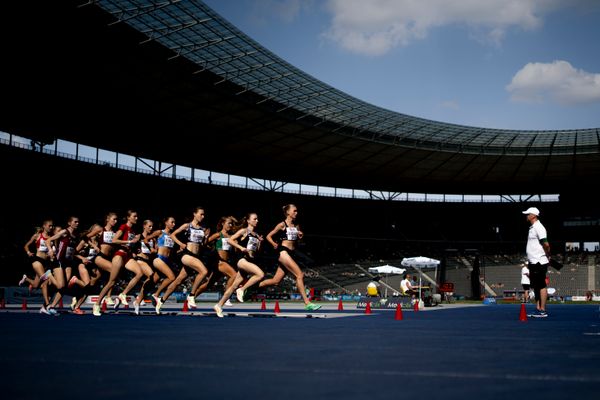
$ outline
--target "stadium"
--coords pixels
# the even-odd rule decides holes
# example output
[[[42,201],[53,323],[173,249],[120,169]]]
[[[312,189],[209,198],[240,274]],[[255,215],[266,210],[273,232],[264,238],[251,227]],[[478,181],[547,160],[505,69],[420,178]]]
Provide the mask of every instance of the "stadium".
[[[122,216],[132,208],[144,219],[159,221],[168,214],[183,222],[199,204],[206,208],[206,224],[214,227],[221,216],[257,212],[262,235],[282,220],[281,206],[292,203],[298,206],[298,219],[306,234],[299,247],[311,259],[303,268],[306,283],[325,305],[323,313],[307,318],[226,318],[227,323],[199,312],[201,318],[172,316],[131,319],[128,314],[74,317],[67,313],[49,322],[36,312],[2,312],[4,328],[2,372],[7,394],[18,398],[38,398],[42,389],[25,389],[30,369],[45,371],[38,381],[43,388],[73,372],[76,384],[57,387],[46,395],[114,398],[169,395],[241,398],[250,395],[268,398],[393,396],[403,384],[411,384],[408,395],[433,395],[442,390],[452,399],[477,394],[496,399],[514,394],[562,399],[575,384],[581,396],[598,393],[598,305],[559,304],[565,300],[600,292],[600,271],[596,260],[600,215],[594,197],[581,194],[600,178],[600,130],[515,131],[464,126],[422,119],[379,108],[324,84],[271,53],[200,1],[72,1],[1,4],[2,47],[13,61],[3,63],[0,163],[4,173],[5,204],[0,223],[2,287],[14,286],[31,268],[22,246],[47,217],[59,223],[76,214],[85,227],[98,222],[111,210]],[[453,298],[476,301],[463,308],[447,301],[424,313],[408,311],[400,321],[385,309],[368,316],[354,304],[373,276],[368,267],[383,264],[399,265],[403,258],[423,255],[442,261],[437,269],[409,270],[436,285],[453,283]],[[519,321],[519,303],[482,306],[483,300],[518,296],[528,225],[521,212],[531,206],[540,208],[553,251],[566,267],[548,272],[557,296],[550,302],[557,312],[542,323]],[[271,302],[294,292],[294,279],[288,279],[262,295]],[[46,338],[73,336],[63,343],[39,343],[38,331]],[[136,339],[155,332],[158,349]],[[400,288],[400,276],[385,279],[391,290]],[[256,315],[260,302],[245,304],[245,313]],[[338,296],[348,296],[344,314],[338,308]],[[524,363],[530,356],[541,360],[534,370]],[[294,302],[282,302],[282,308],[297,311]],[[523,338],[545,338],[523,345]],[[162,380],[148,378],[158,370]],[[411,365],[398,359],[406,353]],[[119,354],[105,354],[108,346]]]

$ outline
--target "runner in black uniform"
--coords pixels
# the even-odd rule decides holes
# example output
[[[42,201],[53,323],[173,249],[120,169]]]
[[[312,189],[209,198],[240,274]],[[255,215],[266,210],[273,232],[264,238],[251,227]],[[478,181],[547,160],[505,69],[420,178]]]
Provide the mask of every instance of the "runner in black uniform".
[[[48,310],[50,300],[48,295],[47,280],[51,279],[51,258],[49,255],[49,248],[46,242],[51,235],[54,226],[52,220],[45,220],[42,225],[24,246],[25,251],[30,259],[33,269],[37,276],[32,281],[25,274],[20,284],[25,281],[29,281],[32,288],[37,288],[41,285],[42,295],[43,293],[44,303],[40,309],[40,313],[49,314],[53,314],[52,310]],[[35,252],[32,252],[30,247],[35,243]]]
[[[209,229],[201,225],[205,215],[204,207],[196,207],[193,214],[193,219],[190,223],[185,223],[173,232],[170,236],[183,250],[180,263],[182,267],[177,277],[168,287],[164,294],[157,299],[156,309],[156,313],[160,315],[160,310],[165,302],[172,293],[183,281],[189,274],[196,272],[197,274],[192,287],[191,293],[193,293],[209,272],[200,257],[210,231]],[[196,307],[193,296],[188,296],[188,304],[193,307]],[[177,235],[185,231],[185,243],[178,239]]]
[[[156,256],[157,251],[155,239],[150,237],[152,233],[153,223],[150,219],[143,222],[143,230],[139,240],[134,248],[134,258],[137,262],[146,278],[143,282],[138,293],[133,302],[135,315],[139,315],[139,311],[140,305],[143,300],[146,293],[153,290],[155,281],[154,279],[153,260]]]
[[[295,223],[296,217],[298,212],[296,206],[291,203],[283,207],[283,212],[285,217],[284,221],[276,225],[274,229],[267,235],[267,239],[274,249],[279,250],[279,265],[273,278],[262,281],[258,287],[264,287],[278,284],[285,275],[285,270],[293,274],[296,280],[296,286],[305,304],[305,309],[309,311],[319,310],[321,306],[311,302],[307,296],[304,283],[304,274],[294,259],[295,255],[297,241],[303,237],[303,233]]]
[[[232,216],[221,217],[217,225],[217,231],[208,238],[207,246],[214,242],[214,250],[209,257],[210,259],[207,265],[209,268],[209,273],[206,280],[198,288],[192,295],[196,297],[217,283],[222,276],[227,276],[227,282],[225,285],[225,290],[231,287],[237,274],[237,270],[230,264],[230,254],[232,247],[228,241],[232,233],[235,233],[234,228],[238,221]],[[228,298],[225,303],[226,306],[233,306]]]
[[[82,234],[82,238],[76,248],[76,258],[78,262],[77,270],[79,278],[75,275],[69,280],[68,287],[73,290],[73,295],[71,308],[75,314],[83,315],[84,311],[79,309],[87,297],[95,288],[95,284],[100,277],[100,272],[95,263],[95,259],[100,250],[98,240],[99,234],[88,238],[89,232],[103,230],[99,225],[95,224]]]
[[[239,302],[244,302],[244,291],[264,278],[264,273],[260,267],[255,264],[255,259],[261,243],[262,239],[255,231],[258,221],[258,217],[256,213],[250,213],[242,220],[242,228],[229,238],[228,242],[233,247],[238,250],[238,260],[236,264],[238,268],[238,272],[231,286],[227,288],[224,294],[217,304],[213,307],[218,317],[223,317],[222,308],[225,302],[231,295],[235,289],[237,298]],[[242,287],[238,287],[246,277],[246,282]]]
[[[99,268],[100,271],[111,273],[112,265],[112,258],[115,248],[113,244],[113,239],[115,234],[114,227],[117,223],[117,214],[113,212],[109,212],[105,217],[105,223],[104,227],[97,225],[87,234],[88,239],[94,236],[97,236],[100,250],[94,260],[95,265]],[[93,312],[96,316],[100,314],[101,306],[101,298],[99,296],[93,307]],[[114,303],[111,298],[112,286],[106,294],[104,301],[105,301],[107,305],[113,305]]]
[[[57,242],[56,258],[57,262],[54,266],[53,271],[53,275],[56,282],[56,293],[50,307],[55,309],[63,295],[66,284],[71,278],[73,267],[77,268],[78,261],[75,257],[75,250],[78,244],[78,238],[76,234],[79,224],[79,218],[72,216],[67,220],[67,228],[60,230],[46,241],[52,243]]]

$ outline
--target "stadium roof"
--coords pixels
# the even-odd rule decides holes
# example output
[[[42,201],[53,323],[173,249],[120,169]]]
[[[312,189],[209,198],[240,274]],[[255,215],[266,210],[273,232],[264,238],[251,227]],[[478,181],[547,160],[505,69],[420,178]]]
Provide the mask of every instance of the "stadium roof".
[[[471,127],[426,120],[379,108],[334,89],[280,59],[231,25],[200,1],[101,0],[85,3],[70,0],[58,2],[4,2],[0,5],[2,45],[13,53],[3,66],[2,85],[6,87],[0,129],[45,141],[61,138],[125,153],[226,173],[308,184],[398,191],[423,191],[433,193],[465,193],[560,192],[600,178],[600,129],[549,131],[519,131]]]

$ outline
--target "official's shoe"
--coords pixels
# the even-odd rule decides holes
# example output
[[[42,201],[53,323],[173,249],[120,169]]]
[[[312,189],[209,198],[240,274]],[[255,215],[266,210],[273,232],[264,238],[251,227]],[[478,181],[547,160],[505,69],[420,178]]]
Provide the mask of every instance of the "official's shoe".
[[[548,317],[548,315],[545,311],[539,310],[536,313],[532,314],[531,315],[532,318],[544,318]]]

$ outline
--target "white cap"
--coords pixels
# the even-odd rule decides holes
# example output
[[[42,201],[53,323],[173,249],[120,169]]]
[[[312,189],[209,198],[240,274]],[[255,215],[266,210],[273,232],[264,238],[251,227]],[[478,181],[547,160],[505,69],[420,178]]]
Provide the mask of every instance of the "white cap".
[[[521,213],[526,214],[532,214],[536,216],[539,216],[540,212],[538,208],[534,207],[531,207]]]

